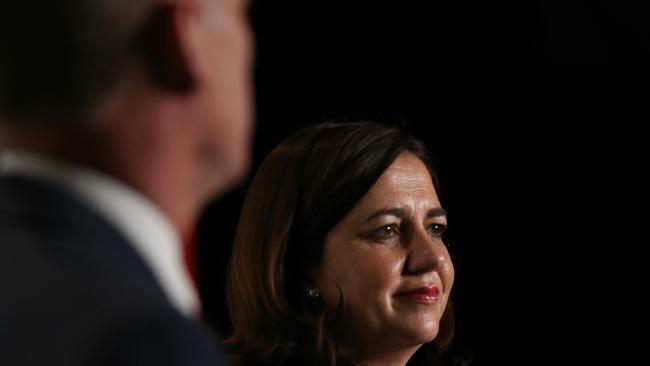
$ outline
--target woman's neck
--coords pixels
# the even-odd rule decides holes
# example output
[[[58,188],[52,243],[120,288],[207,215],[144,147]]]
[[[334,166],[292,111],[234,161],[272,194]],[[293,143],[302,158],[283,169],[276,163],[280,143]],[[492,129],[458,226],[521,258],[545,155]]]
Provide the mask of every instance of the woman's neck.
[[[360,366],[404,366],[413,355],[417,351],[421,345],[419,345],[409,348],[390,351],[378,349],[375,349],[368,352],[365,352],[359,355],[357,365]]]

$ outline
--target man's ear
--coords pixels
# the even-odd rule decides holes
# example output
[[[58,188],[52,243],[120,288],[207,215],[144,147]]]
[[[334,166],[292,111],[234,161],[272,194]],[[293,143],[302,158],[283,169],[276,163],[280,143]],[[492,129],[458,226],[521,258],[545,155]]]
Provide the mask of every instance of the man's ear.
[[[188,39],[190,10],[186,8],[186,2],[172,2],[166,4],[162,4],[151,13],[143,29],[139,43],[146,65],[150,71],[153,80],[160,88],[175,92],[183,92],[192,89],[196,83],[196,76],[192,67],[189,49],[186,43]]]

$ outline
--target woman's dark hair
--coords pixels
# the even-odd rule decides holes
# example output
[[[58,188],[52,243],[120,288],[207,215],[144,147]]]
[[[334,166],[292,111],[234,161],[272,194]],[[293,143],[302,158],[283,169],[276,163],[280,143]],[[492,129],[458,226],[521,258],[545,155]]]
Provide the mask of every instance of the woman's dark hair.
[[[318,267],[321,260],[325,235],[344,217],[369,190],[387,168],[402,154],[407,152],[416,155],[427,167],[438,192],[438,181],[425,144],[398,128],[371,122],[325,123],[304,129],[285,140],[272,151],[259,168],[248,190],[242,210],[230,262],[226,288],[227,300],[234,332],[227,342],[237,364],[262,364],[266,365],[289,364],[337,365],[352,363],[355,353],[336,342],[331,326],[340,309],[328,309],[319,301],[317,305],[304,294],[308,284],[308,269]],[[442,318],[439,333],[434,341],[420,348],[419,353],[444,351],[449,345],[453,332],[453,309],[450,301]]]

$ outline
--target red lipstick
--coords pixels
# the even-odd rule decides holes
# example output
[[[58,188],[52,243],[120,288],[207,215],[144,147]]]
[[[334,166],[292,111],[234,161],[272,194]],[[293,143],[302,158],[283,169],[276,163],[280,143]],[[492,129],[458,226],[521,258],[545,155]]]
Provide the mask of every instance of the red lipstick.
[[[438,287],[432,286],[434,287],[424,287],[416,289],[415,290],[400,294],[397,296],[403,296],[415,301],[427,304],[432,304],[438,302],[439,298],[440,291]]]

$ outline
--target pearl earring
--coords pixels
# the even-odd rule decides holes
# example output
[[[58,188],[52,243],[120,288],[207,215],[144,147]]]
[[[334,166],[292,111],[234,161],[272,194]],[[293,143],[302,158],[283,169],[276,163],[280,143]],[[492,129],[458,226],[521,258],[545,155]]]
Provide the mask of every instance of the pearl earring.
[[[315,299],[319,297],[320,293],[318,289],[316,288],[308,288],[307,291],[307,296],[312,299]]]

